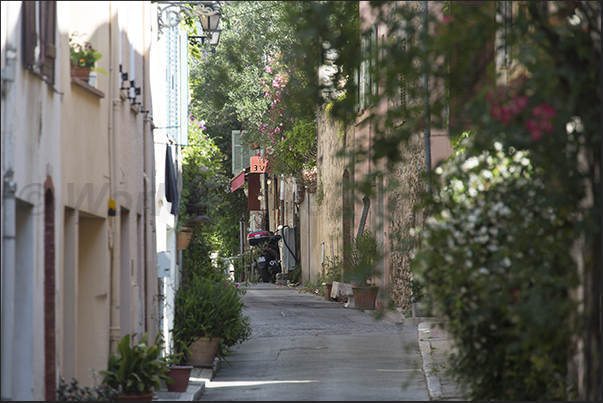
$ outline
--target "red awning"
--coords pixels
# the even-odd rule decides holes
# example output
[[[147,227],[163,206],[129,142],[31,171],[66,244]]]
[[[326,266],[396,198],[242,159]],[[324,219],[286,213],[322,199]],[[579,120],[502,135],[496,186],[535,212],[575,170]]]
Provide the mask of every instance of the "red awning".
[[[231,193],[238,189],[241,186],[245,183],[245,175],[248,169],[244,169],[232,179],[231,180]]]

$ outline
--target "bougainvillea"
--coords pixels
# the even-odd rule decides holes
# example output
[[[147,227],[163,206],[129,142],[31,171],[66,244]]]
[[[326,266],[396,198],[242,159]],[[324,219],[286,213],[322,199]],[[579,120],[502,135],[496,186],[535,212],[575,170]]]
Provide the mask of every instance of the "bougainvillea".
[[[496,88],[496,91],[486,94],[486,99],[490,104],[490,112],[492,119],[505,125],[509,125],[513,123],[519,123],[524,125],[533,141],[539,141],[544,133],[553,133],[553,119],[556,114],[556,109],[547,103],[541,103],[528,108],[529,97],[515,92],[506,87],[501,87]]]
[[[302,113],[303,107],[300,102],[292,98],[289,89],[294,79],[299,80],[295,68],[286,65],[278,53],[268,59],[264,75],[261,80],[264,95],[268,102],[268,109],[263,119],[257,126],[261,134],[260,143],[265,149],[273,173],[297,176],[301,174],[302,169],[310,169],[316,165],[317,136],[315,121]]]

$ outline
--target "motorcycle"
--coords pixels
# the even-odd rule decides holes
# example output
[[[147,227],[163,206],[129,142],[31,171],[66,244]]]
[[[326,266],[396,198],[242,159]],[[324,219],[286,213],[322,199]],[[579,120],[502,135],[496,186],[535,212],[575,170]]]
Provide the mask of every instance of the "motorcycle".
[[[276,274],[281,273],[282,272],[279,247],[278,243],[282,238],[282,236],[271,232],[262,230],[263,231],[255,231],[248,234],[248,242],[250,246],[258,246],[261,248],[261,252],[254,263],[255,264],[263,283],[276,282]]]

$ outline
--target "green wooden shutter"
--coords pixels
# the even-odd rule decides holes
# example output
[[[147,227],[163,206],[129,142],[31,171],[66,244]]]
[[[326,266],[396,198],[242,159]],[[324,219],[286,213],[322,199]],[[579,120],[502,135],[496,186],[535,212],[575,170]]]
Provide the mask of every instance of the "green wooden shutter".
[[[243,146],[241,142],[241,136],[247,131],[235,130],[231,130],[232,146],[232,174],[236,175],[246,168],[250,168],[250,163],[251,151],[247,146]]]

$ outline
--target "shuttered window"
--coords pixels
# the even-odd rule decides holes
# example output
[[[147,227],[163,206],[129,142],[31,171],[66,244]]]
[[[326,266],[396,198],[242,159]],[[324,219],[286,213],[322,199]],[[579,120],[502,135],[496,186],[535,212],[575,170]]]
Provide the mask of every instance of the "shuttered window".
[[[23,57],[24,67],[41,76],[43,80],[52,85],[55,81],[56,39],[56,1],[26,1],[22,3],[23,5]]]
[[[243,170],[250,167],[250,159],[252,152],[248,147],[242,145],[241,140],[241,136],[247,131],[237,130],[231,131],[232,145],[232,174],[236,176],[238,174]]]
[[[361,48],[362,60],[360,64],[359,75],[359,109],[364,110],[373,102],[374,96],[377,92],[377,42],[378,34],[376,25],[373,25],[371,29],[362,36],[361,41]]]

